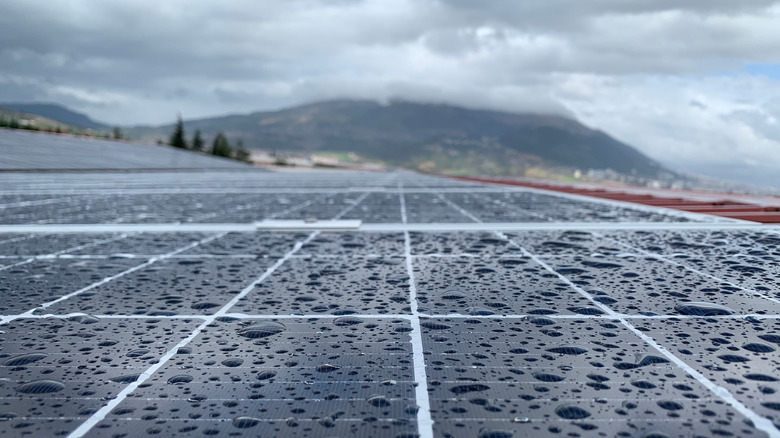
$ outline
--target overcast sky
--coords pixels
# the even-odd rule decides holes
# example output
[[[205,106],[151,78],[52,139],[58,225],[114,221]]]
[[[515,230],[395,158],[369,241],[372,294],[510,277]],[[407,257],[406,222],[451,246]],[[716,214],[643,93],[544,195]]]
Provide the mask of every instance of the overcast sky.
[[[192,0],[1,0],[0,5],[0,101],[49,101],[64,104],[104,122],[121,125],[166,123],[180,111],[186,119],[229,113],[271,110],[328,98],[403,98],[503,110],[565,113],[639,148],[648,155],[678,169],[780,186],[780,13],[780,3],[756,0],[505,0],[501,1],[445,0],[196,1]]]

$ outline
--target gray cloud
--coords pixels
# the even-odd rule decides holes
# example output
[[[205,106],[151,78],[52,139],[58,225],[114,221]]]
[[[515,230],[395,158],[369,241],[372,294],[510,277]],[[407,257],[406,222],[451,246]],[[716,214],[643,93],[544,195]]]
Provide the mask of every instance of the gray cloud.
[[[698,1],[646,0],[539,1],[401,0],[334,1],[294,0],[209,2],[142,0],[126,1],[72,0],[64,3],[41,0],[4,0],[0,5],[0,95],[3,100],[43,100],[60,102],[108,122],[122,124],[167,122],[180,110],[187,118],[277,108],[328,98],[413,99],[511,111],[536,111],[572,114],[639,147],[648,154],[685,170],[721,169],[735,161],[780,163],[780,140],[772,114],[777,114],[780,95],[777,78],[758,77],[742,70],[745,63],[774,64],[780,62],[780,5],[772,1],[702,0]]]

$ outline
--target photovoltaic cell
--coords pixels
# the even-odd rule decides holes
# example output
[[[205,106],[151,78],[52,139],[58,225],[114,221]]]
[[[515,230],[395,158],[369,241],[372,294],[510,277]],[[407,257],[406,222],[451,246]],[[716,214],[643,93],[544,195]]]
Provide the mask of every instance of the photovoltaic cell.
[[[179,170],[175,172],[5,173],[0,178],[0,398],[0,433],[7,436],[356,436],[410,437],[611,436],[780,436],[777,366],[780,316],[780,235],[777,228],[521,188],[492,186],[403,172],[371,173],[344,171],[271,172]],[[361,219],[358,230],[319,229],[314,221],[307,230],[247,231],[266,219]],[[127,232],[105,234],[88,225],[124,224]],[[52,232],[55,224],[87,224],[72,233]],[[242,233],[206,228],[219,223],[244,227]],[[10,224],[37,225],[20,234]],[[150,232],[154,224],[167,224],[169,232]],[[514,224],[513,231],[497,232],[500,223]]]

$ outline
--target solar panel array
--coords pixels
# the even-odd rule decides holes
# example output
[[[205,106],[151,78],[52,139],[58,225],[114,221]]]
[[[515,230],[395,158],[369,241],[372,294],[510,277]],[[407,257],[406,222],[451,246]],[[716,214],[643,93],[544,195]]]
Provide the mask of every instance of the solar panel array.
[[[718,218],[525,189],[482,185],[402,172],[372,173],[338,171],[278,172],[3,174],[0,202],[0,315],[0,433],[6,436],[368,436],[405,437],[616,436],[620,437],[779,436],[780,255],[779,229]],[[301,228],[270,231],[259,225],[266,220],[310,220]],[[362,220],[358,229],[319,229],[315,220]],[[65,233],[59,224],[84,225]],[[154,227],[170,223],[165,233]]]
[[[123,141],[114,141],[64,135],[0,129],[0,149],[3,153],[0,157],[0,170],[76,170],[119,169],[127,170],[178,169],[247,169],[247,165],[237,161],[205,154],[194,153],[166,146],[141,144]]]

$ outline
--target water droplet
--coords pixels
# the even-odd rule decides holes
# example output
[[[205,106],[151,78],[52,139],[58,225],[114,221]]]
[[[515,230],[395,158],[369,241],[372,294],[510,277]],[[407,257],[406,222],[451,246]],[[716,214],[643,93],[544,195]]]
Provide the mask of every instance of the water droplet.
[[[641,389],[651,389],[656,388],[656,385],[646,380],[636,380],[631,382],[631,385]]]
[[[531,323],[539,326],[548,325],[554,325],[555,321],[550,318],[548,318],[540,316],[534,316],[536,317],[531,317],[527,320]]]
[[[774,352],[776,349],[770,345],[762,343],[747,343],[742,346],[742,348],[756,353],[763,353]]]
[[[41,394],[61,391],[65,389],[65,385],[61,382],[50,380],[36,380],[16,387],[16,391],[26,394]]]
[[[780,344],[780,335],[771,334],[768,334],[764,335],[759,335],[758,337],[763,340],[777,344]]]
[[[376,395],[369,397],[367,400],[369,404],[375,407],[386,407],[390,406],[391,403],[387,399],[385,396],[377,395]]]
[[[450,391],[456,394],[461,394],[465,393],[489,390],[490,388],[489,386],[482,384],[478,384],[474,383],[476,384],[458,385],[451,388],[450,387]]]
[[[140,376],[140,374],[132,374],[128,375],[119,376],[111,378],[110,379],[111,381],[119,383],[131,383],[136,381]]]
[[[243,364],[244,360],[240,358],[233,358],[231,359],[226,359],[221,362],[222,365],[228,367],[237,367]]]
[[[68,318],[69,321],[77,322],[83,324],[92,324],[97,323],[100,321],[98,318],[88,315],[75,315]]]
[[[260,419],[252,417],[238,417],[233,419],[232,423],[234,427],[239,428],[248,428],[253,427],[260,423]]]
[[[470,307],[466,309],[466,313],[469,315],[474,316],[484,316],[492,315],[496,314],[492,311],[488,309],[480,307]]]
[[[765,403],[761,403],[761,405],[768,408],[776,411],[780,411],[780,403],[776,402],[763,402]]]
[[[514,431],[509,431],[485,428],[480,430],[478,434],[478,438],[512,438]]]
[[[591,415],[588,411],[582,408],[575,405],[567,404],[558,406],[555,410],[555,413],[560,417],[566,419],[575,420],[587,418]]]
[[[48,356],[46,354],[36,353],[29,353],[15,356],[7,359],[2,363],[5,366],[20,366],[35,362],[44,358]]]
[[[532,373],[533,377],[540,381],[547,382],[559,382],[565,380],[565,377],[554,374],[548,373]]]
[[[364,322],[360,318],[348,316],[343,316],[345,317],[341,317],[334,319],[333,323],[337,326],[346,326],[355,325],[363,323]]]
[[[429,320],[421,322],[421,327],[427,328],[433,330],[446,330],[451,329],[451,326],[441,323],[434,321]]]
[[[193,377],[189,375],[175,375],[168,379],[168,384],[187,383],[193,381]]]
[[[681,410],[685,407],[682,404],[675,401],[667,400],[661,400],[657,402],[658,406],[666,410],[674,411],[675,410]]]
[[[252,339],[268,337],[282,332],[286,330],[286,328],[283,324],[269,321],[238,329],[238,333],[240,336]]]
[[[221,306],[220,304],[211,302],[199,302],[191,305],[191,308],[197,310],[204,310]]]
[[[316,367],[315,370],[319,372],[326,373],[332,372],[337,370],[341,368],[340,367],[326,363],[326,364],[321,365]]]
[[[562,345],[564,346],[554,347],[546,350],[546,351],[556,353],[568,355],[578,355],[586,353],[588,351],[585,349],[577,346],[571,345]]]
[[[276,376],[277,373],[273,371],[262,371],[264,372],[259,372],[256,376],[257,381],[258,380],[267,380],[272,378]]]
[[[696,302],[683,302],[685,303],[680,303],[675,306],[675,310],[682,315],[703,316],[732,315],[736,312],[734,310],[728,307],[710,303]]]
[[[744,375],[745,378],[749,380],[757,381],[774,382],[780,380],[780,379],[779,379],[775,377],[763,374],[757,373],[750,373],[752,374],[748,374]]]
[[[519,423],[523,424],[526,423],[530,423],[530,419],[526,417],[516,417],[511,421],[514,423]]]

